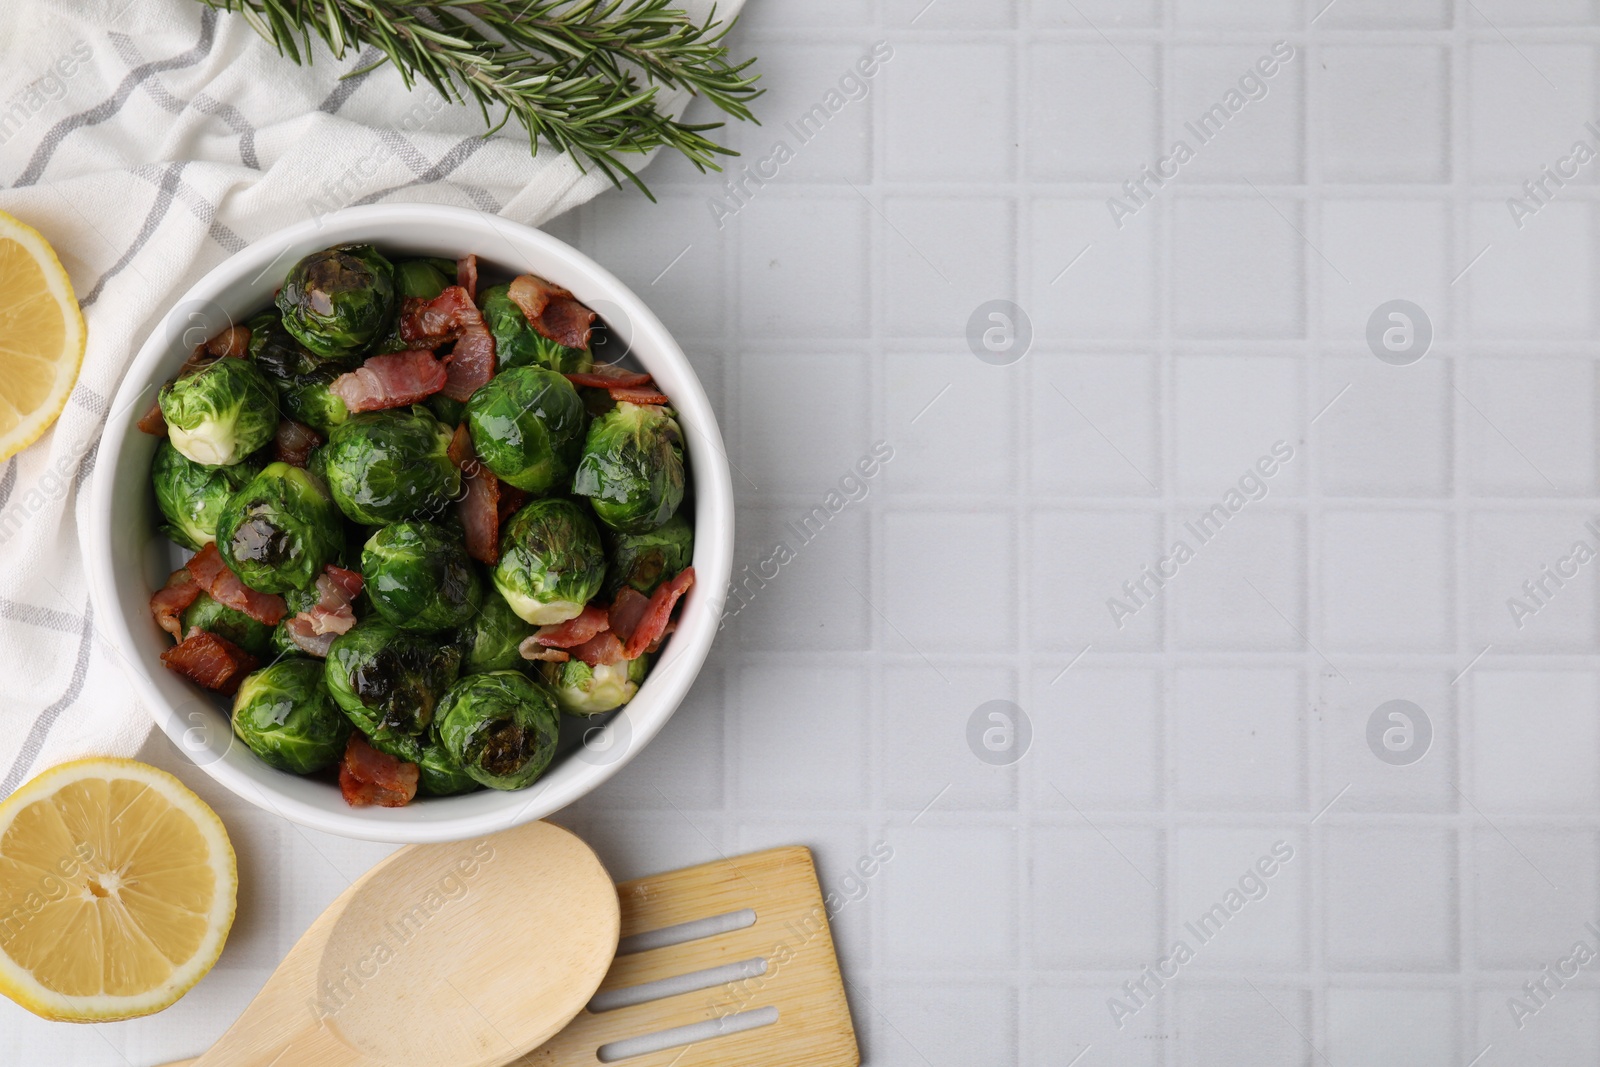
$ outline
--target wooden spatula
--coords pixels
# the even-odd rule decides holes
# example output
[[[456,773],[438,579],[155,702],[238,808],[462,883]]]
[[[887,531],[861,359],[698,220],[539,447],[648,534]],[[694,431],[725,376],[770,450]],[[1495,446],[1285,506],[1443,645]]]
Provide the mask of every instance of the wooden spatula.
[[[401,848],[356,881],[313,923],[237,1021],[193,1067],[496,1067],[542,1044],[584,1007],[616,954],[620,913],[614,886],[593,851],[570,832],[547,823],[532,823],[473,841]]]
[[[615,961],[594,995],[562,1031],[531,1053],[507,1060],[516,1067],[592,1067],[602,1061],[632,1067],[856,1067],[860,1060],[822,896],[809,849],[789,846],[635,880],[619,886],[622,937]],[[410,1067],[415,1057],[390,1060],[391,1067]],[[507,915],[499,924],[503,930],[521,920]],[[187,1062],[211,1067],[209,1058]]]

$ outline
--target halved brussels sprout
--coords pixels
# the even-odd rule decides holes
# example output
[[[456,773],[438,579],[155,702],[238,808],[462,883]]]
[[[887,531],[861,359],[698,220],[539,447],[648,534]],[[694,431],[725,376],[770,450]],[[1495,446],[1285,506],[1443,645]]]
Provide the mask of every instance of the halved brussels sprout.
[[[342,757],[352,726],[333,701],[324,682],[322,663],[312,659],[285,659],[253,672],[244,679],[235,697],[232,715],[234,733],[263,761],[280,770],[298,774],[310,774],[335,764]]]
[[[226,639],[245,651],[257,656],[270,655],[274,628],[215,600],[203,591],[182,615],[182,630],[186,635],[194,627]]]
[[[521,789],[529,785],[545,770],[555,753],[559,736],[559,715],[554,698],[520,671],[499,671],[468,675],[452,685],[439,705],[436,732],[446,751],[479,783],[499,790]]]
[[[636,659],[591,666],[575,658],[563,663],[540,663],[541,674],[557,699],[562,711],[576,716],[589,716],[613,710],[627,703],[636,694],[648,671],[648,656],[642,655]]]
[[[519,617],[493,585],[484,591],[479,612],[464,629],[461,637],[465,656],[462,667],[462,675],[496,670],[527,669],[530,662],[522,657],[519,650],[522,641],[533,634],[537,628]]]
[[[559,373],[540,367],[525,366],[503,371],[475,391],[467,403],[467,417],[474,449],[482,462],[500,480],[530,493],[543,494],[568,481],[582,449],[585,420],[584,407],[574,386]]]
[[[690,565],[693,557],[694,531],[688,520],[680,511],[657,529],[641,533],[612,533],[607,537],[608,563],[604,592],[609,598],[626,585],[647,596],[660,585]]]
[[[163,533],[176,543],[191,550],[198,550],[215,540],[217,521],[231,496],[261,470],[262,463],[252,457],[231,466],[211,467],[196,463],[183,455],[166,439],[158,443],[151,471],[153,485],[158,507],[168,523],[161,528]]]
[[[167,428],[169,441],[185,457],[204,466],[225,466],[240,462],[274,438],[279,419],[275,387],[249,359],[224,357],[212,360],[164,385],[159,394],[159,406]]]
[[[375,741],[424,737],[432,723],[440,697],[457,677],[461,656],[460,648],[428,636],[400,630],[383,621],[369,619],[361,622],[334,640],[324,664],[328,690],[353,723]]]
[[[668,407],[621,402],[590,425],[582,456],[573,481],[573,493],[588,498],[597,516],[608,526],[624,533],[640,533],[660,527],[673,515],[684,497],[685,479],[682,430]]]
[[[360,559],[365,591],[379,615],[397,628],[425,632],[460,627],[472,619],[482,598],[482,582],[460,539],[431,523],[412,521],[384,526],[366,542]]]
[[[439,513],[460,492],[460,474],[446,452],[453,432],[439,423],[425,407],[358,413],[335,428],[317,458],[336,503],[349,519],[367,525],[382,525],[419,515]]]
[[[497,362],[500,371],[522,366],[541,366],[560,373],[580,373],[590,371],[594,362],[591,350],[568,348],[540,335],[529,323],[525,313],[508,297],[508,285],[496,285],[480,292],[478,302],[486,324],[495,338]]]
[[[217,545],[227,565],[246,585],[263,592],[276,593],[308,588],[341,550],[345,536],[341,520],[324,483],[310,471],[280,461],[269,464],[231,498],[217,525]]]
[[[494,584],[518,617],[537,625],[557,623],[577,616],[600,589],[605,574],[605,559],[598,532],[579,504],[565,499],[542,499],[529,502],[508,521],[501,535],[501,557],[493,573]]]
[[[396,306],[394,267],[373,246],[356,244],[336,247],[310,254],[294,264],[275,300],[285,328],[310,351],[325,358],[349,358],[369,346],[389,325]]]

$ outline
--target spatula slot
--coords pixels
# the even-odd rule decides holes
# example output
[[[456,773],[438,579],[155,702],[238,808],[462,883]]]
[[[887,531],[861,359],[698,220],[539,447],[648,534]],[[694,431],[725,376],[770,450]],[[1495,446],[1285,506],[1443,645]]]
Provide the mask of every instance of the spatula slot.
[[[677,924],[624,937],[619,943],[617,955],[623,956],[699,940],[750,927],[757,921],[756,910],[746,908],[739,910]]]
[[[774,1024],[779,1020],[779,1008],[769,1006],[644,1035],[604,1044],[596,1051],[600,1062],[609,1063],[743,1032]]]
[[[745,960],[618,989],[604,990],[596,994],[588,1004],[588,1011],[595,1013],[602,1013],[765,975],[767,968],[767,961],[759,956]]]

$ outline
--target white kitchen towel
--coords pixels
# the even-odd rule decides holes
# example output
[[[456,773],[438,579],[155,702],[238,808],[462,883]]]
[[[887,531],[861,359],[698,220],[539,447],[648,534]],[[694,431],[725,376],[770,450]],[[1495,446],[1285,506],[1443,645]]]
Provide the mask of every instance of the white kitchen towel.
[[[74,282],[88,325],[88,348],[80,378],[55,428],[0,469],[0,799],[47,764],[85,754],[132,754],[148,733],[150,721],[123,674],[118,652],[98,635],[83,570],[79,533],[97,521],[83,488],[93,472],[96,446],[127,363],[174,298],[217,262],[263,234],[340,207],[382,201],[417,200],[470,206],[536,225],[610,188],[608,179],[545,147],[533,158],[517,124],[485,140],[477,107],[448,104],[429,86],[408,93],[392,66],[340,80],[379,58],[372,49],[338,63],[318,43],[314,64],[300,68],[280,56],[237,15],[219,14],[193,0],[59,0],[50,4],[10,4],[0,44],[0,208],[37,227],[53,245]],[[698,19],[710,12],[710,0],[687,0],[682,6]],[[743,3],[718,4],[718,17],[732,18]],[[687,101],[680,92],[665,102],[675,109]]]

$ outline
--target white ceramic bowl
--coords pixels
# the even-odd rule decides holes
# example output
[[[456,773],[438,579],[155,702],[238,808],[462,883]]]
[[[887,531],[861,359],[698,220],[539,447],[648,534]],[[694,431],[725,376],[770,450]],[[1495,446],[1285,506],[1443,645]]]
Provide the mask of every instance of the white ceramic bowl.
[[[355,207],[285,229],[251,244],[207,273],[166,315],[140,349],[117,393],[100,448],[92,488],[94,526],[84,534],[97,627],[115,648],[129,681],[162,730],[204,770],[240,797],[301,824],[346,837],[391,842],[435,842],[473,837],[546,816],[581,797],[622,768],[664,725],[691,686],[712,645],[731,568],[733,512],[729,467],[713,410],[687,359],[661,323],[629,289],[585,255],[544,233],[485,213],[424,203]],[[268,305],[291,264],[306,254],[335,244],[371,241],[390,255],[478,255],[486,272],[534,273],[566,287],[604,319],[613,340],[620,339],[672,399],[686,436],[693,486],[696,585],[682,603],[680,620],[634,700],[558,759],[532,788],[511,792],[488,790],[457,797],[426,798],[400,809],[348,807],[334,785],[273,770],[235,739],[218,700],[164,667],[158,656],[172,641],[153,621],[146,602],[187,555],[160,536],[149,471],[157,440],[135,426],[162,383],[176,373],[194,343]]]

